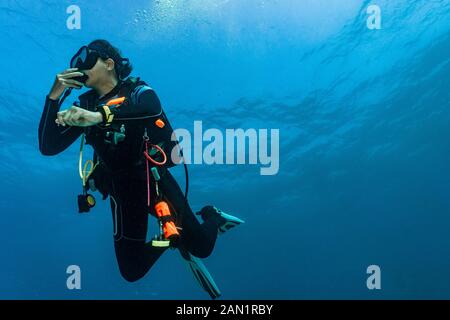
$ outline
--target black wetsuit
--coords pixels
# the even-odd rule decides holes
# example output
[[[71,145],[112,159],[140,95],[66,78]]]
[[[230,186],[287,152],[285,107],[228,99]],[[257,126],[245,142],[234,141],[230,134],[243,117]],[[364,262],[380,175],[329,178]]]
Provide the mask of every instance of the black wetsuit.
[[[203,258],[210,255],[214,247],[221,218],[213,215],[201,224],[197,220],[175,179],[167,169],[174,165],[170,160],[171,150],[177,144],[170,139],[173,130],[162,108],[156,93],[141,80],[130,78],[121,82],[111,91],[100,99],[93,89],[79,96],[79,106],[91,111],[95,111],[95,107],[115,97],[126,96],[126,101],[115,113],[111,126],[97,125],[85,128],[79,127],[59,126],[55,123],[56,115],[60,107],[58,101],[51,100],[47,95],[39,129],[39,147],[42,155],[54,155],[63,151],[85,132],[86,136],[86,143],[92,145],[100,163],[91,176],[95,178],[95,184],[105,198],[109,194],[113,219],[113,228],[116,256],[121,274],[127,281],[135,281],[143,277],[160,256],[167,249],[155,247],[146,242],[148,213],[155,215],[154,208],[156,197],[155,182],[151,176],[151,206],[147,207],[147,175],[143,152],[144,148],[143,137],[145,128],[152,144],[161,144],[169,159],[166,165],[158,168],[161,179],[158,185],[160,191],[176,216],[176,225],[182,228],[178,245],[198,257]],[[111,132],[120,132],[120,128],[125,129],[125,140],[116,144],[110,142]],[[162,129],[155,125],[155,119],[162,119],[165,125]]]

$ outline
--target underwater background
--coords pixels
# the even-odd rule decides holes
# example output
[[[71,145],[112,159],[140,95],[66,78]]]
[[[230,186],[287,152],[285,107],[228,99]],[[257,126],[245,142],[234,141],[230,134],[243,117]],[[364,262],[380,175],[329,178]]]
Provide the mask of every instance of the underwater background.
[[[95,39],[108,39],[135,65],[132,75],[141,77],[155,89],[174,128],[193,128],[194,120],[203,120],[203,128],[280,129],[280,165],[278,175],[260,176],[260,165],[190,165],[190,202],[196,210],[209,203],[246,220],[246,224],[221,236],[212,255],[205,262],[226,299],[450,299],[450,89],[450,1],[440,0],[199,0],[111,1],[4,0],[0,1],[0,52],[1,142],[0,299],[208,299],[176,251],[167,251],[147,275],[135,284],[122,280],[114,255],[110,206],[97,192],[97,206],[86,216],[77,213],[76,196],[82,191],[78,170],[79,140],[61,154],[50,157],[39,154],[37,132],[45,98],[57,73],[67,68],[70,59],[79,47]],[[81,290],[66,289],[66,268],[73,264],[81,267]],[[381,270],[381,290],[368,290],[366,268],[377,264]],[[374,3],[381,8],[381,30],[367,28],[367,8]],[[81,11],[81,30],[67,28],[68,6],[77,4]],[[171,169],[184,191],[184,173],[181,166]],[[79,93],[74,91],[62,108],[68,108]]]

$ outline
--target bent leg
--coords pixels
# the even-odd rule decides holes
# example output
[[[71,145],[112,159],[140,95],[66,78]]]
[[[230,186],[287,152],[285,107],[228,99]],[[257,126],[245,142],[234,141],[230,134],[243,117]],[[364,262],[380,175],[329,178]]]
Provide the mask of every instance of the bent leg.
[[[166,169],[163,169],[159,171],[161,178],[159,185],[163,195],[167,200],[176,212],[177,216],[177,224],[182,228],[180,242],[190,253],[199,258],[206,258],[211,254],[214,248],[218,233],[218,222],[216,218],[209,219],[201,224],[200,223],[195,216],[178,184],[170,172]]]
[[[146,243],[142,241],[130,240],[123,238],[120,240],[115,242],[115,250],[120,272],[124,279],[130,282],[136,281],[144,277],[149,270],[167,248],[160,248],[152,247],[150,243]]]
[[[113,218],[113,223],[115,247],[116,256],[121,274],[128,282],[136,281],[144,276],[167,248],[152,247],[151,243],[146,243],[146,239],[148,222],[148,213],[145,181],[138,179],[117,179],[113,179],[112,188],[110,199]]]

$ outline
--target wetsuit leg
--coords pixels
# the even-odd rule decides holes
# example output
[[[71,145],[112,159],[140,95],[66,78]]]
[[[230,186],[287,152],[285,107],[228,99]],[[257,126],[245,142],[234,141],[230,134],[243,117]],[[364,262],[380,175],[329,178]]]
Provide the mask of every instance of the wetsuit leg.
[[[181,232],[180,245],[182,245],[193,255],[200,258],[206,258],[211,254],[214,248],[218,233],[218,226],[220,222],[219,218],[213,217],[200,224],[193,212],[178,184],[170,172],[166,169],[159,169],[161,179],[159,186],[165,199],[173,208],[176,212],[177,218],[177,225],[182,228]]]
[[[113,218],[114,237],[115,251],[121,275],[128,281],[132,282],[141,278],[145,275],[166,249],[154,247],[150,243],[146,243],[147,228],[148,222],[148,212],[146,204],[147,200],[147,192],[145,180],[136,178],[127,177],[113,178],[110,199]]]

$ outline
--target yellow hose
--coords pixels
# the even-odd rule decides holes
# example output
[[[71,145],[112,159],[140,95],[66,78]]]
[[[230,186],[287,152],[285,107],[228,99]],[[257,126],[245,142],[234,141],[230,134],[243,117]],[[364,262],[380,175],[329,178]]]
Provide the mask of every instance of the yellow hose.
[[[87,160],[84,165],[82,170],[83,155],[83,151],[85,139],[85,135],[83,132],[81,139],[80,151],[79,158],[79,174],[82,181],[83,186],[85,186],[87,179],[89,176],[94,170],[97,164],[94,165],[93,161],[91,160]],[[88,168],[89,164],[90,166],[89,172],[87,168]]]

